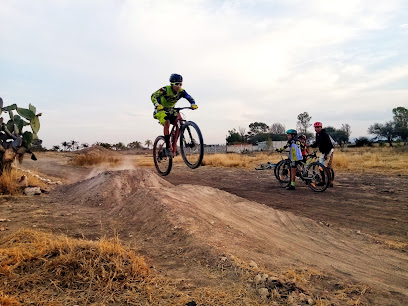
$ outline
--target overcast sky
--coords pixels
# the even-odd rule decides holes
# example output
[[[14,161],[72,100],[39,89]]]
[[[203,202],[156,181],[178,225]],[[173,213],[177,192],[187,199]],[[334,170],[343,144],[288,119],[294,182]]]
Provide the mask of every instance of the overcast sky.
[[[39,136],[48,148],[67,140],[92,143],[97,141],[113,143],[152,140],[164,130],[152,117],[153,107],[150,97],[153,92],[167,84],[171,73],[183,74],[184,80],[183,88],[195,99],[199,108],[195,111],[185,111],[186,118],[200,125],[206,144],[224,143],[229,129],[248,126],[251,122],[260,121],[270,125],[276,122],[284,124],[287,129],[296,127],[297,114],[307,111],[313,120],[339,129],[344,122],[350,124],[353,137],[367,135],[367,129],[370,124],[392,120],[392,108],[399,106],[408,107],[408,1],[308,0],[284,0],[280,1],[256,0],[227,1],[215,0],[173,0],[50,0],[22,1],[0,0],[0,95],[6,105],[16,103],[23,108],[32,102],[42,114]],[[178,105],[187,107],[188,101],[179,100]]]

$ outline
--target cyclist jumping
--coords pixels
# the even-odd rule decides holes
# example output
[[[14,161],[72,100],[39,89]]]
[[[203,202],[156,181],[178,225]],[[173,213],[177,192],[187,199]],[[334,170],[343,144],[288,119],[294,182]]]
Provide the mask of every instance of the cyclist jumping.
[[[170,142],[170,132],[169,130],[170,124],[174,124],[174,122],[177,117],[177,113],[171,111],[179,99],[184,98],[190,102],[192,109],[196,109],[199,107],[195,104],[195,100],[181,87],[183,80],[182,76],[178,74],[171,74],[169,81],[170,81],[170,85],[161,88],[152,94],[151,99],[155,107],[155,110],[153,114],[153,117],[158,120],[160,124],[164,126],[164,134],[166,145],[166,153],[169,157],[171,155]]]
[[[295,190],[295,184],[296,170],[297,166],[302,160],[303,159],[301,149],[300,151],[301,144],[297,137],[297,131],[293,129],[290,129],[286,131],[286,132],[288,139],[288,140],[287,144],[283,147],[279,149],[276,149],[277,152],[281,152],[285,149],[289,147],[290,149],[289,154],[289,158],[291,161],[291,168],[290,172],[291,176],[291,182],[289,187],[286,188],[289,190]]]

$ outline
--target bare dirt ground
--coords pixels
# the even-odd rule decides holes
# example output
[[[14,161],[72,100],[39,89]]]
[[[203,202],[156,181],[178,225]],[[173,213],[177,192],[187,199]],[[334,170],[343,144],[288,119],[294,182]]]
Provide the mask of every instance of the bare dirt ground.
[[[326,298],[336,304],[341,304],[338,294],[342,291],[363,304],[394,305],[408,305],[408,207],[407,198],[408,177],[364,174],[338,173],[334,188],[322,193],[314,193],[300,182],[296,191],[292,192],[280,188],[269,171],[256,171],[225,168],[201,167],[192,171],[183,165],[176,165],[169,176],[164,179],[157,176],[152,168],[125,170],[98,168],[91,169],[68,166],[64,157],[45,154],[36,163],[29,161],[23,167],[36,170],[48,176],[64,180],[67,184],[46,195],[38,197],[2,197],[0,201],[1,218],[10,219],[3,224],[12,232],[22,228],[36,228],[88,239],[117,235],[125,242],[135,246],[152,261],[154,268],[173,277],[181,288],[187,289],[199,286],[220,286],[237,280],[237,276],[226,272],[220,274],[219,269],[227,258],[238,258],[246,262],[255,261],[262,271],[275,271],[278,276],[291,269],[321,271],[304,286],[304,290],[315,296]],[[122,169],[130,168],[126,162]]]

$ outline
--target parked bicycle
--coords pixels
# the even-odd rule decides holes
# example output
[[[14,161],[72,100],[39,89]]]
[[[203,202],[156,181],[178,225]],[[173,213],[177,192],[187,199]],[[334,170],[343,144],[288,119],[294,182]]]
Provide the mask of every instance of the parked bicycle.
[[[333,174],[322,164],[316,161],[317,157],[316,152],[315,152],[306,156],[306,162],[301,162],[297,165],[296,176],[302,180],[314,191],[318,192],[322,192],[326,190],[330,183],[330,178],[332,174],[334,178],[334,170]],[[291,163],[290,159],[284,159],[278,163],[275,169],[275,176],[277,177],[279,184],[283,187],[288,187],[291,181],[290,177],[290,173]]]
[[[177,144],[177,140],[180,139],[180,153],[186,165],[191,168],[194,169],[200,166],[202,162],[204,154],[204,147],[202,134],[197,124],[191,121],[186,121],[182,116],[179,110],[188,109],[193,109],[190,107],[178,108],[166,109],[167,112],[174,112],[177,116],[177,117],[171,130],[170,145],[172,154],[166,154],[166,145],[164,136],[159,136],[155,139],[153,147],[153,155],[155,166],[160,175],[165,176],[169,174],[172,168],[173,160],[173,156],[178,155]]]

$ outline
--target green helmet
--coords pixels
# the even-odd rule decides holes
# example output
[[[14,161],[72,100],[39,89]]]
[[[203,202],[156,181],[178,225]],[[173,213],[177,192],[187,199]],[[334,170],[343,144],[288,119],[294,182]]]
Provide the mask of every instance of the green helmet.
[[[286,134],[291,134],[295,136],[297,136],[297,131],[293,129],[290,129],[286,131]]]

